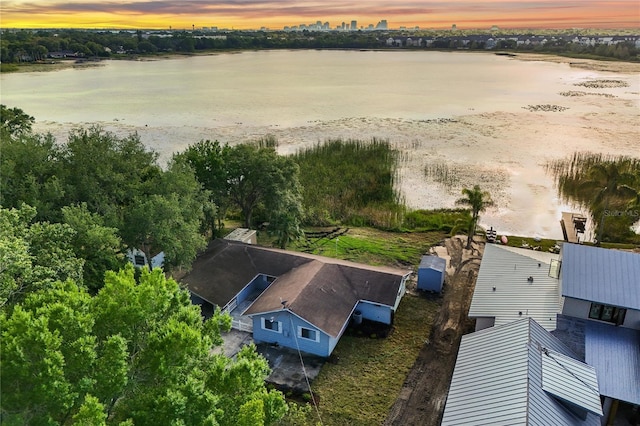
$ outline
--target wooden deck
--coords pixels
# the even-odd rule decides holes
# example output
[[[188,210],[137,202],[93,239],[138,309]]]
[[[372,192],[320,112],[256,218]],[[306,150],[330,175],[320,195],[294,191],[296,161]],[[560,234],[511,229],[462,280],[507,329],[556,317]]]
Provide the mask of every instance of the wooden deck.
[[[587,218],[583,215],[579,213],[567,212],[562,212],[562,217],[560,221],[565,241],[572,243],[580,243],[584,242],[585,227]]]

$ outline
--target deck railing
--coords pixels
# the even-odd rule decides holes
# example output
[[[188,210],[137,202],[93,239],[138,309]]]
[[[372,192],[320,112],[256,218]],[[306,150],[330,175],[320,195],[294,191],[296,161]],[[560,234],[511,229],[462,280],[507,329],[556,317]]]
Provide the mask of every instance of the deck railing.
[[[232,328],[241,331],[248,332],[252,332],[253,330],[253,324],[251,320],[241,319],[233,319],[232,322]]]

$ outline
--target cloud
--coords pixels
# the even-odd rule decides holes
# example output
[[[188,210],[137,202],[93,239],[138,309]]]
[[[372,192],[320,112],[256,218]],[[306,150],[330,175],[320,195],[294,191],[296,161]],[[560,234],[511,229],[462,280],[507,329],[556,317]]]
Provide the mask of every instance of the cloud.
[[[374,23],[380,19],[387,19],[390,23],[394,21],[422,23],[429,22],[451,22],[455,20],[469,22],[485,22],[493,19],[497,22],[576,22],[604,22],[627,21],[638,13],[636,0],[605,1],[593,0],[540,0],[536,1],[498,0],[487,1],[453,0],[428,1],[420,0],[360,0],[356,2],[346,2],[342,0],[307,1],[293,0],[163,0],[96,1],[76,0],[57,1],[3,0],[3,20],[5,24],[12,21],[12,16],[21,16],[21,19],[44,20],[49,16],[56,15],[74,22],[81,22],[84,16],[89,23],[99,15],[110,21],[124,20],[147,22],[153,19],[187,19],[200,18],[209,22],[218,21],[286,22],[293,24],[312,21],[368,20]]]

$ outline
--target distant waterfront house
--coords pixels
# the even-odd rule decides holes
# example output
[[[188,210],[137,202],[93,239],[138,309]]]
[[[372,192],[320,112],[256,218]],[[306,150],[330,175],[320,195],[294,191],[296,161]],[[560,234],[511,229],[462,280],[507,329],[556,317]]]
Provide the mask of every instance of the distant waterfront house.
[[[274,344],[325,357],[329,356],[354,316],[359,319],[392,324],[395,312],[405,291],[405,283],[411,272],[389,268],[375,267],[330,258],[261,247],[233,241],[214,240],[203,255],[196,259],[191,272],[181,280],[190,290],[193,302],[203,305],[205,311],[217,306],[231,313],[234,318],[234,328],[252,332],[254,341]]]
[[[149,262],[145,253],[139,249],[135,248],[127,250],[127,257],[130,262],[136,267],[149,267]],[[162,268],[164,264],[165,256],[164,252],[162,250],[161,252],[154,254],[151,259],[151,268],[155,268],[158,267]]]
[[[595,369],[579,360],[571,350],[531,318],[524,318],[519,320],[466,335],[462,338],[442,421],[442,426],[483,425],[561,425],[565,426],[600,425],[600,418],[603,414]]]

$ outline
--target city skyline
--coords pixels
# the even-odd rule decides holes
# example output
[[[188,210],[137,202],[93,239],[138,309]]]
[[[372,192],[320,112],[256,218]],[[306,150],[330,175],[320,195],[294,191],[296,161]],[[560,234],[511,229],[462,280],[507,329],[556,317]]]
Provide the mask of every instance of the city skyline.
[[[335,0],[302,2],[290,0],[224,0],[220,1],[202,0],[129,0],[122,1],[74,0],[3,0],[1,7],[3,28],[162,28],[185,29],[208,27],[235,29],[257,29],[262,28],[279,29],[318,21],[327,22],[334,28],[344,22],[357,21],[359,28],[373,25],[382,20],[387,20],[389,29],[418,26],[425,29],[446,29],[455,24],[458,29],[490,28],[494,25],[504,29],[529,28],[565,29],[570,28],[640,28],[640,6],[636,0],[605,1],[587,0],[536,0],[524,2],[517,0],[497,0],[477,2],[466,0],[432,1],[410,0],[391,1],[364,0],[354,5]]]

